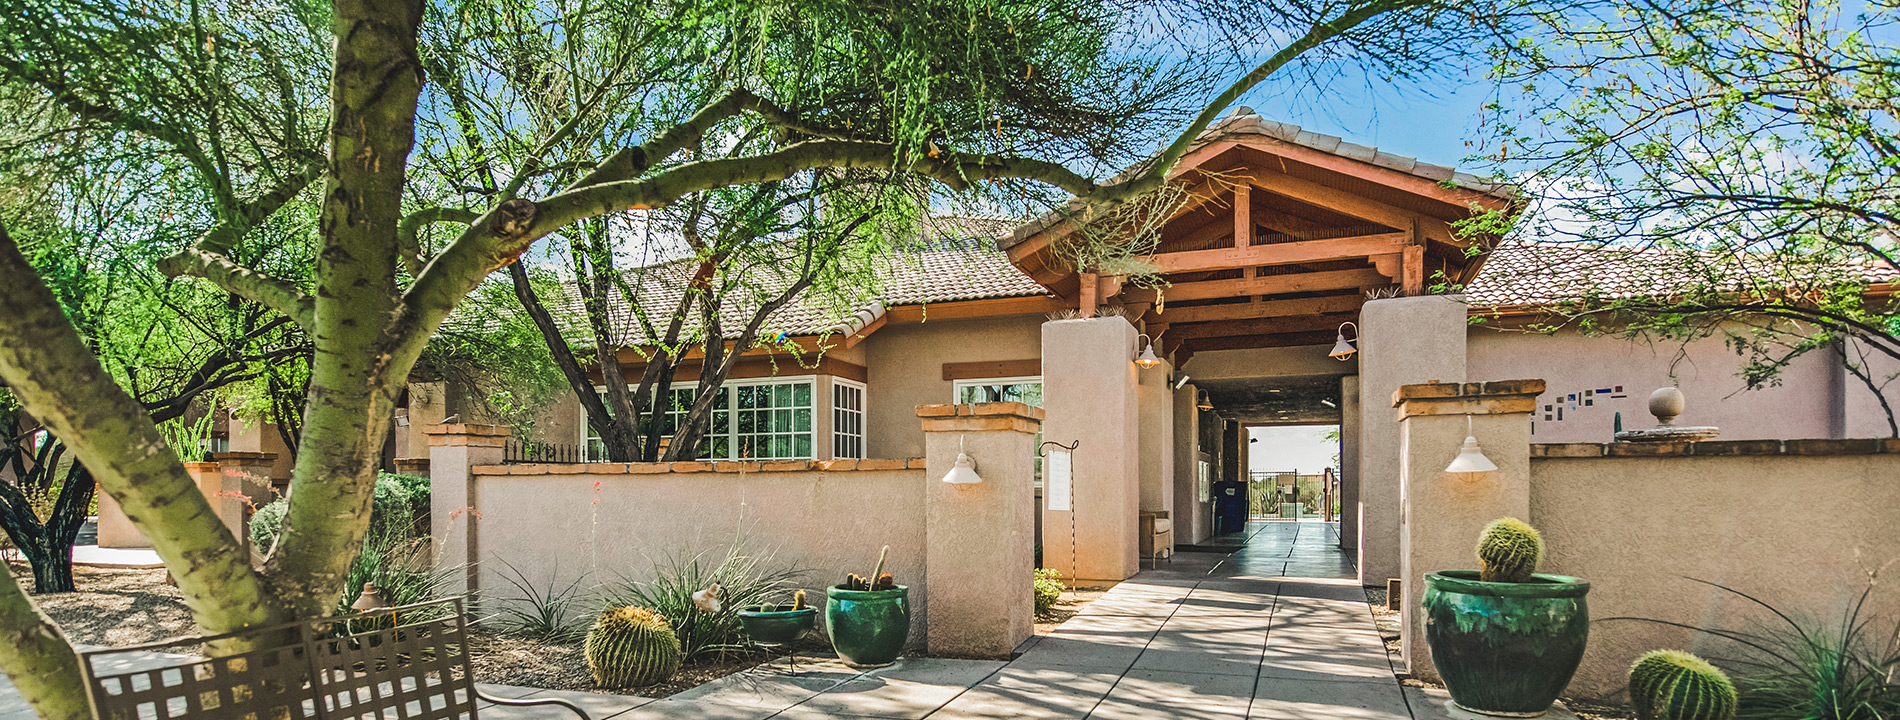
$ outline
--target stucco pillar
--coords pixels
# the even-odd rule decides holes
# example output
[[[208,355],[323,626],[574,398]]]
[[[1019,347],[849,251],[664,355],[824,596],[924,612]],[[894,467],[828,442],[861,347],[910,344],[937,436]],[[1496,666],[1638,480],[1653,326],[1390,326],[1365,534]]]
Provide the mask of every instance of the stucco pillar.
[[[450,587],[451,592],[471,594],[479,589],[476,562],[480,557],[478,543],[480,507],[472,468],[477,465],[489,465],[502,463],[505,442],[512,434],[511,427],[495,425],[439,424],[423,428],[429,442],[429,476],[431,480],[431,538],[441,566],[463,568],[460,587]]]
[[[1358,568],[1363,585],[1383,586],[1388,578],[1400,577],[1399,546],[1399,426],[1386,402],[1401,385],[1430,382],[1461,382],[1465,379],[1467,318],[1463,295],[1439,295],[1373,300],[1362,306],[1359,322],[1359,380],[1361,397],[1373,400],[1361,403],[1358,487]]]
[[[1005,659],[1034,633],[1033,581],[1035,533],[1034,438],[1041,425],[1044,411],[1019,402],[917,406],[925,436],[925,581],[929,599],[926,625],[928,653],[932,656]],[[972,458],[981,483],[952,485],[941,480],[953,468],[960,452]]]
[[[183,465],[220,520],[244,548],[249,548],[248,535],[245,525],[246,517],[245,504],[249,498],[245,495],[241,475],[225,473],[219,462],[185,462]]]
[[[1339,456],[1339,505],[1341,509],[1339,520],[1339,547],[1349,552],[1357,549],[1359,541],[1359,515],[1357,511],[1359,500],[1359,465],[1358,461],[1361,430],[1359,380],[1358,376],[1343,376],[1341,380],[1341,409]]]
[[[115,499],[103,491],[98,491],[96,495],[97,507],[97,545],[102,548],[151,548],[151,543],[131,522]]]
[[[1543,379],[1469,383],[1404,385],[1391,396],[1400,427],[1402,522],[1401,526],[1402,648],[1408,671],[1432,682],[1438,679],[1424,638],[1421,608],[1425,573],[1443,570],[1477,568],[1474,547],[1485,525],[1500,517],[1530,518],[1530,415],[1545,387]],[[1456,457],[1467,435],[1475,437],[1483,452],[1499,469],[1483,473],[1445,473],[1445,468]]]
[[[1140,498],[1139,509],[1146,511],[1172,511],[1175,501],[1173,493],[1174,477],[1174,424],[1170,366],[1165,362],[1152,368],[1137,368],[1138,428],[1140,439],[1138,458]]]
[[[1201,519],[1202,513],[1198,499],[1198,414],[1196,404],[1198,389],[1192,383],[1172,391],[1173,461],[1172,518],[1176,544],[1193,544],[1205,539]]]
[[[1109,317],[1046,322],[1042,327],[1042,358],[1045,412],[1044,439],[1066,445],[1080,442],[1073,454],[1072,511],[1046,510],[1043,531],[1044,563],[1079,581],[1121,581],[1139,570],[1137,535],[1139,502],[1137,365],[1133,362],[1136,331],[1124,318]],[[1055,499],[1045,490],[1045,503]]]
[[[220,466],[227,477],[226,486],[237,486],[255,507],[261,507],[276,499],[272,486],[272,472],[279,454],[270,452],[233,452],[214,453],[213,458]]]

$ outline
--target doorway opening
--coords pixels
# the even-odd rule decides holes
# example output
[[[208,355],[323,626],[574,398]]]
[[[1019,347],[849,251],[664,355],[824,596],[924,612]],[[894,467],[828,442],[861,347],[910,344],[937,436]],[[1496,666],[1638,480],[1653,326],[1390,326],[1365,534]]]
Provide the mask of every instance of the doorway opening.
[[[1247,425],[1249,520],[1286,521],[1315,520],[1329,523],[1338,519],[1340,510],[1340,425],[1336,423]]]

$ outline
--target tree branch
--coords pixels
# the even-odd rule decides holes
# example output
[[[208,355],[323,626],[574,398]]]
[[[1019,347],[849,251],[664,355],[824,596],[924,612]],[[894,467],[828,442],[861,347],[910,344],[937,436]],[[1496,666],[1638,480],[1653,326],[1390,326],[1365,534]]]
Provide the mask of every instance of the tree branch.
[[[289,318],[305,329],[312,329],[315,324],[315,304],[312,298],[289,284],[260,272],[238,264],[226,256],[191,247],[160,260],[158,270],[173,277],[186,275],[203,278],[236,295],[271,308]]]
[[[465,224],[472,223],[481,216],[478,212],[456,208],[432,207],[423,209],[404,217],[398,227],[398,252],[408,272],[414,277],[419,274],[426,263],[421,253],[419,238],[420,228],[426,224],[440,222],[451,222]]]

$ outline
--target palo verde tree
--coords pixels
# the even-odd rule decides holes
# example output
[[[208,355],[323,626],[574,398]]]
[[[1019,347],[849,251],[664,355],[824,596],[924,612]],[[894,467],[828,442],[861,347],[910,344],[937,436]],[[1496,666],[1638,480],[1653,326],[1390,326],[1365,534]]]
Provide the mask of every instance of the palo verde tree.
[[[62,439],[154,544],[201,627],[215,633],[329,612],[366,530],[370,496],[396,399],[431,336],[488,274],[515,263],[539,240],[600,216],[669,206],[694,194],[852,171],[919,179],[958,193],[1003,182],[1034,183],[1073,199],[1078,216],[1126,202],[1158,188],[1198,134],[1243,93],[1310,52],[1404,64],[1465,47],[1462,36],[1506,22],[1504,10],[1415,0],[1230,3],[1101,3],[1114,12],[1062,15],[1065,22],[1164,23],[1190,13],[1273,40],[1203,105],[1148,163],[1108,183],[1090,179],[1086,138],[1056,137],[1044,144],[1013,141],[1042,132],[1001,111],[1008,84],[973,84],[971,96],[934,96],[935,79],[961,72],[978,37],[1007,41],[1015,24],[1046,23],[1041,5],[965,0],[890,4],[839,0],[572,4],[540,7],[548,18],[633,18],[635,24],[570,45],[434,45],[437,30],[498,12],[491,4],[352,0],[171,6],[13,0],[0,7],[0,72],[70,110],[162,143],[188,167],[211,207],[195,240],[156,262],[167,274],[200,279],[280,314],[307,334],[314,350],[283,531],[261,569],[218,521],[145,410],[106,372],[10,235],[0,243],[0,374],[28,411]],[[592,67],[584,73],[545,73],[540,88],[569,84],[571,101],[549,116],[501,113],[535,128],[456,147],[430,131],[457,113],[453,76],[435,72],[438,58],[472,56],[481,68]],[[9,576],[0,580],[0,666],[44,718],[64,720],[88,716],[73,649]],[[312,206],[310,280],[291,281],[242,262],[257,226],[290,211],[294,199]],[[671,78],[699,90],[654,99],[657,110],[610,150],[569,140],[583,128],[610,128],[641,101],[602,102],[625,84],[646,85]],[[858,79],[862,94],[782,91],[751,61],[777,57],[783,74],[837,67]],[[506,99],[508,87],[469,84],[474,104]],[[425,172],[435,157],[478,174]],[[955,108],[983,122],[942,122],[943,108]],[[756,132],[772,141],[712,151]],[[1079,70],[1024,64],[1024,75]],[[443,238],[404,231],[425,226],[446,226]],[[1142,48],[1101,46],[1103,55]]]
[[[1889,7],[1792,0],[1701,0],[1687,3],[1640,0],[1550,14],[1530,42],[1499,49],[1499,99],[1489,107],[1503,121],[1493,125],[1491,159],[1504,172],[1531,171],[1522,181],[1540,198],[1540,212],[1525,216],[1520,233],[1582,252],[1548,254],[1559,263],[1588,264],[1591,256],[1638,268],[1655,286],[1652,291],[1600,292],[1559,308],[1549,326],[1586,325],[1682,340],[1721,336],[1747,361],[1741,376],[1749,389],[1777,383],[1782,369],[1807,352],[1833,352],[1887,410],[1889,431],[1900,437],[1890,395],[1900,368],[1900,312],[1890,291],[1900,272],[1900,127],[1900,17]]]

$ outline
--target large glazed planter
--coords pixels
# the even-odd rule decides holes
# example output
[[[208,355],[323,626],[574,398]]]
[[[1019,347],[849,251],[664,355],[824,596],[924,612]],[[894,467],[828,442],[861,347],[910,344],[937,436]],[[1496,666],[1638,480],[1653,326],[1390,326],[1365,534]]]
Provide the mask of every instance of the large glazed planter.
[[[1476,713],[1510,717],[1536,717],[1546,712],[1571,680],[1580,663],[1588,637],[1587,582],[1569,576],[1537,574],[1527,583],[1482,582],[1477,571],[1445,571],[1427,574],[1423,602],[1426,638],[1437,670],[1456,706]]]
[[[847,664],[856,667],[877,667],[892,664],[900,654],[909,635],[910,621],[907,586],[898,585],[894,589],[865,591],[849,590],[836,586],[829,588],[826,606],[827,633],[834,649]]]
[[[766,610],[764,606],[749,606],[739,610],[738,615],[749,638],[755,643],[768,644],[785,644],[796,640],[806,632],[814,629],[817,609],[812,607],[795,610]]]

